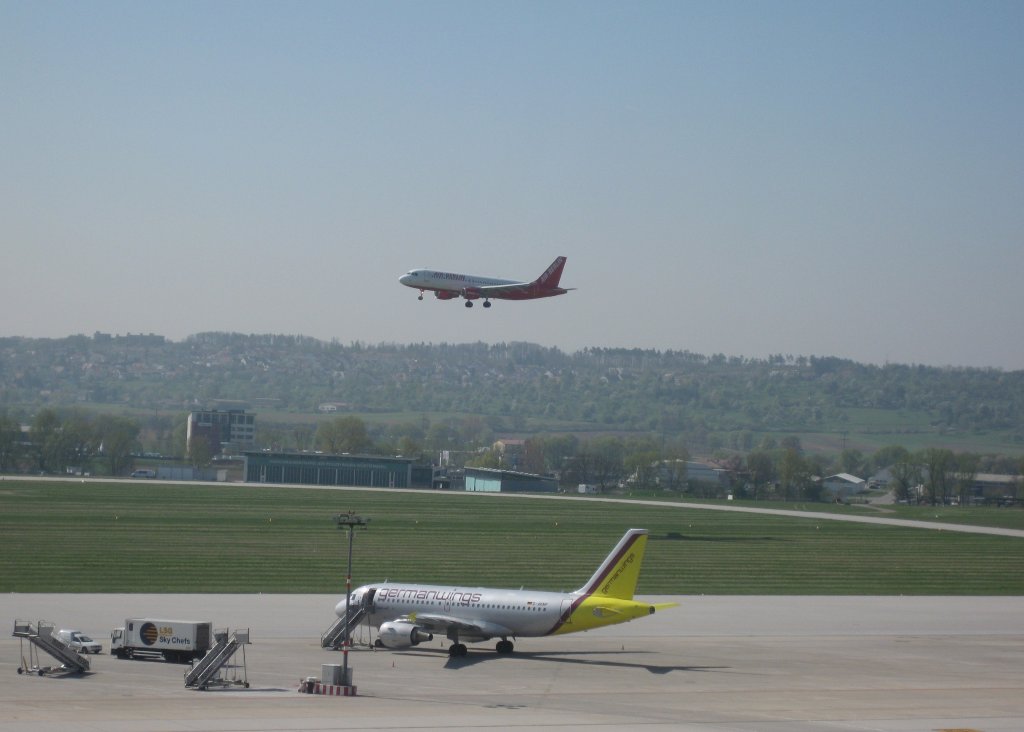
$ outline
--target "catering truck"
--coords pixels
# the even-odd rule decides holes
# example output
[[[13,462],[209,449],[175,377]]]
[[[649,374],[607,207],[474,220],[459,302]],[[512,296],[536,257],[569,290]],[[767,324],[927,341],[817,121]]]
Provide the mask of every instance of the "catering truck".
[[[127,618],[123,627],[112,629],[110,650],[111,654],[119,658],[162,658],[169,661],[186,662],[200,658],[210,649],[213,636],[211,621],[171,620],[151,618]]]

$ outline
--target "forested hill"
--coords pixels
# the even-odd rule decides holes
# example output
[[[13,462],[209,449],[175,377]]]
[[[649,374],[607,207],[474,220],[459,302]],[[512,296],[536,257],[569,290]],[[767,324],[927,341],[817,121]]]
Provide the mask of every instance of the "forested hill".
[[[527,343],[482,344],[345,345],[299,336],[202,333],[174,343],[159,336],[77,336],[60,339],[0,338],[0,406],[9,412],[27,411],[46,405],[117,404],[149,409],[185,409],[219,400],[241,400],[254,409],[310,413],[326,402],[359,412],[470,413],[545,424],[624,430],[654,430],[666,433],[839,429],[861,410],[891,411],[894,431],[904,422],[960,432],[998,430],[1024,441],[1024,371],[896,365],[874,366],[836,358],[777,356],[761,359],[702,355],[689,352],[593,348],[571,353]]]

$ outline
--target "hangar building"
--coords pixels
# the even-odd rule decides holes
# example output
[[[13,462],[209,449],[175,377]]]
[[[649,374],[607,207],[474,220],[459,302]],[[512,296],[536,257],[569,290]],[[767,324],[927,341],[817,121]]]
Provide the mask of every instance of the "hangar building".
[[[282,483],[312,485],[330,485],[368,487],[405,488],[412,486],[412,459],[370,455],[338,455],[315,453],[245,452],[244,480],[248,483]]]
[[[558,491],[558,482],[556,478],[527,473],[506,470],[466,467],[464,471],[466,492],[525,492],[554,493]]]

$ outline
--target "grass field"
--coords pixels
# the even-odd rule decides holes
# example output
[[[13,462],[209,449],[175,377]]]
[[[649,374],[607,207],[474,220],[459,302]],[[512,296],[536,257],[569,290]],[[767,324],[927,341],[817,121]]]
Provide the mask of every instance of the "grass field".
[[[0,482],[0,592],[339,592],[343,589],[347,538],[332,522],[332,515],[352,510],[372,520],[354,539],[354,584],[383,579],[560,590],[580,587],[628,527],[644,527],[652,531],[638,592],[649,594],[905,594],[1024,595],[1024,540],[1011,538],[661,506],[640,506],[578,499],[559,501],[483,495],[319,490],[254,486],[5,481]]]
[[[984,506],[951,506],[872,504],[839,504],[819,502],[795,502],[736,500],[729,502],[730,506],[772,509],[899,519],[1024,530],[1024,507],[1004,508]],[[693,499],[686,496],[685,502],[709,505],[722,505],[722,501],[713,499]],[[657,496],[652,494],[643,498],[668,501],[674,500],[661,495]]]

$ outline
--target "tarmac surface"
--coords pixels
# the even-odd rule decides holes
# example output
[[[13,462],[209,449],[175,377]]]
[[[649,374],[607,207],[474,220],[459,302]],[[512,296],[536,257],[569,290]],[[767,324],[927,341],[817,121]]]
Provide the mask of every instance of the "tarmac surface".
[[[319,636],[332,621],[336,595],[127,595],[8,594],[0,597],[0,615],[13,627],[14,619],[46,620],[82,630],[103,643],[105,654],[92,657],[92,672],[79,676],[43,676],[16,673],[28,644],[5,633],[0,639],[0,732],[76,730],[161,732],[207,730],[258,732],[265,730],[578,730],[609,729],[798,732],[850,730],[1019,732],[1024,729],[1024,597],[676,597],[682,606],[627,624],[567,636],[519,639],[513,656],[498,656],[491,643],[471,645],[468,657],[450,660],[438,639],[406,651],[371,650],[363,644],[348,655],[357,697],[312,696],[296,692],[302,678],[321,675],[321,664],[342,663],[342,653],[320,649]],[[247,688],[236,686],[202,692],[183,688],[185,665],[116,659],[106,654],[110,629],[129,617],[211,620],[216,627],[250,628],[252,644],[245,647]],[[362,630],[356,641],[370,641]],[[242,668],[228,672],[242,679]]]

